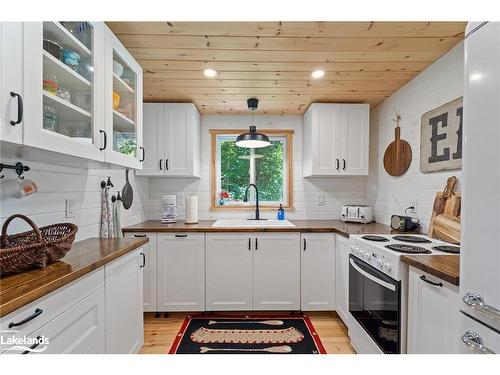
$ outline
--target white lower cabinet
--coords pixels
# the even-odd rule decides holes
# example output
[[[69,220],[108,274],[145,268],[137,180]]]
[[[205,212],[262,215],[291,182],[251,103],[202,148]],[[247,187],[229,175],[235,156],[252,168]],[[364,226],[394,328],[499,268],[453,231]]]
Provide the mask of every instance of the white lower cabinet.
[[[253,276],[253,252],[252,233],[206,233],[206,311],[248,310],[252,310],[253,292],[252,284]]]
[[[348,308],[349,301],[348,297],[349,285],[349,265],[350,243],[348,238],[337,235],[336,248],[336,259],[335,276],[336,280],[335,284],[336,294],[336,312],[349,328],[349,306]]]
[[[210,311],[237,310],[300,310],[300,262],[299,243],[300,235],[296,233],[267,233],[263,234],[249,233],[207,233],[206,242],[207,257],[206,262],[206,309]]]
[[[158,269],[157,276],[157,311],[205,311],[205,233],[158,233],[157,244],[157,265]]]
[[[253,310],[300,310],[300,254],[299,247],[300,233],[263,233],[257,234],[254,238],[253,263]]]
[[[145,255],[142,249],[138,249],[110,263],[105,265],[106,316],[106,353],[114,353],[118,354],[137,353],[142,346],[144,341],[143,328],[143,270]]]
[[[458,287],[444,281],[436,277],[410,266],[409,273],[408,312],[408,338],[407,349],[409,354],[451,354],[458,353],[459,347],[459,292]]]
[[[303,233],[301,236],[301,249],[300,253],[301,259],[301,310],[306,311],[335,310],[335,276],[336,272],[335,265],[335,234],[327,233]]]
[[[125,237],[130,237],[141,238],[148,237],[149,241],[143,248],[145,256],[145,265],[143,269],[143,312],[156,312],[157,311],[157,233],[125,233]]]

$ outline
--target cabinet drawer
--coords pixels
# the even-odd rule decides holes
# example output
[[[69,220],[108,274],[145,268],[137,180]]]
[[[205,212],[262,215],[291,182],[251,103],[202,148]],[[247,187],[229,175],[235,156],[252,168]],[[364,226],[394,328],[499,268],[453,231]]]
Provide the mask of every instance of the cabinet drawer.
[[[96,342],[104,337],[104,316],[105,312],[104,289],[102,286],[100,289],[85,298],[30,335],[30,337],[34,338],[43,336],[49,340],[44,354],[82,354],[87,352]],[[43,348],[43,344],[36,348]],[[92,349],[95,351],[98,346]],[[100,353],[104,353],[104,349]]]
[[[0,320],[0,329],[4,338],[8,337],[21,337],[30,335],[52,320],[60,315],[83,299],[104,286],[104,270],[101,268],[63,287],[58,289],[43,297],[11,313]],[[6,349],[9,345],[0,344],[0,352]],[[33,318],[17,326],[13,326],[13,324],[18,324],[32,316]]]

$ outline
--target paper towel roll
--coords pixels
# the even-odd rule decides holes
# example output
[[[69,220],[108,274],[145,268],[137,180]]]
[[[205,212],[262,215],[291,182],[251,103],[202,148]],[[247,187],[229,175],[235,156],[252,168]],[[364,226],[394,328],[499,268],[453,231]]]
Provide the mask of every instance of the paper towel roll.
[[[194,224],[198,223],[198,196],[188,196],[186,199],[186,219],[185,223],[190,224]]]

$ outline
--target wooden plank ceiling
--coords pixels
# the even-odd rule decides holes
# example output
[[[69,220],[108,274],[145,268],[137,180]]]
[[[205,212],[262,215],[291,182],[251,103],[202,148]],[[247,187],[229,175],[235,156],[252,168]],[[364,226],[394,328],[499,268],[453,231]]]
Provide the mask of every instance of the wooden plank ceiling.
[[[144,69],[144,100],[148,102],[193,102],[203,114],[248,113],[246,99],[253,96],[260,99],[258,114],[302,114],[311,102],[362,102],[377,105],[463,39],[466,22],[107,22],[108,25]],[[205,68],[215,68],[219,74],[214,78],[207,78],[202,74]],[[321,69],[326,71],[324,78],[315,80],[310,77],[311,71]]]

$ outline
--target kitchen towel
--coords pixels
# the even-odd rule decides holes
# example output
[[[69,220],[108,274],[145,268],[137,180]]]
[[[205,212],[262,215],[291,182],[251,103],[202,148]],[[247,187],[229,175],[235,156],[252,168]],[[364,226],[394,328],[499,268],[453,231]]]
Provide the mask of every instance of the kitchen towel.
[[[125,237],[123,235],[121,223],[121,211],[122,201],[118,199],[116,199],[113,203],[113,237],[116,238],[121,238]]]
[[[184,221],[188,224],[194,224],[198,223],[198,196],[192,195],[194,196],[188,196],[186,200],[186,221]]]
[[[109,186],[107,186],[102,189],[101,212],[100,235],[101,238],[113,238],[113,225],[112,212],[109,200]]]

